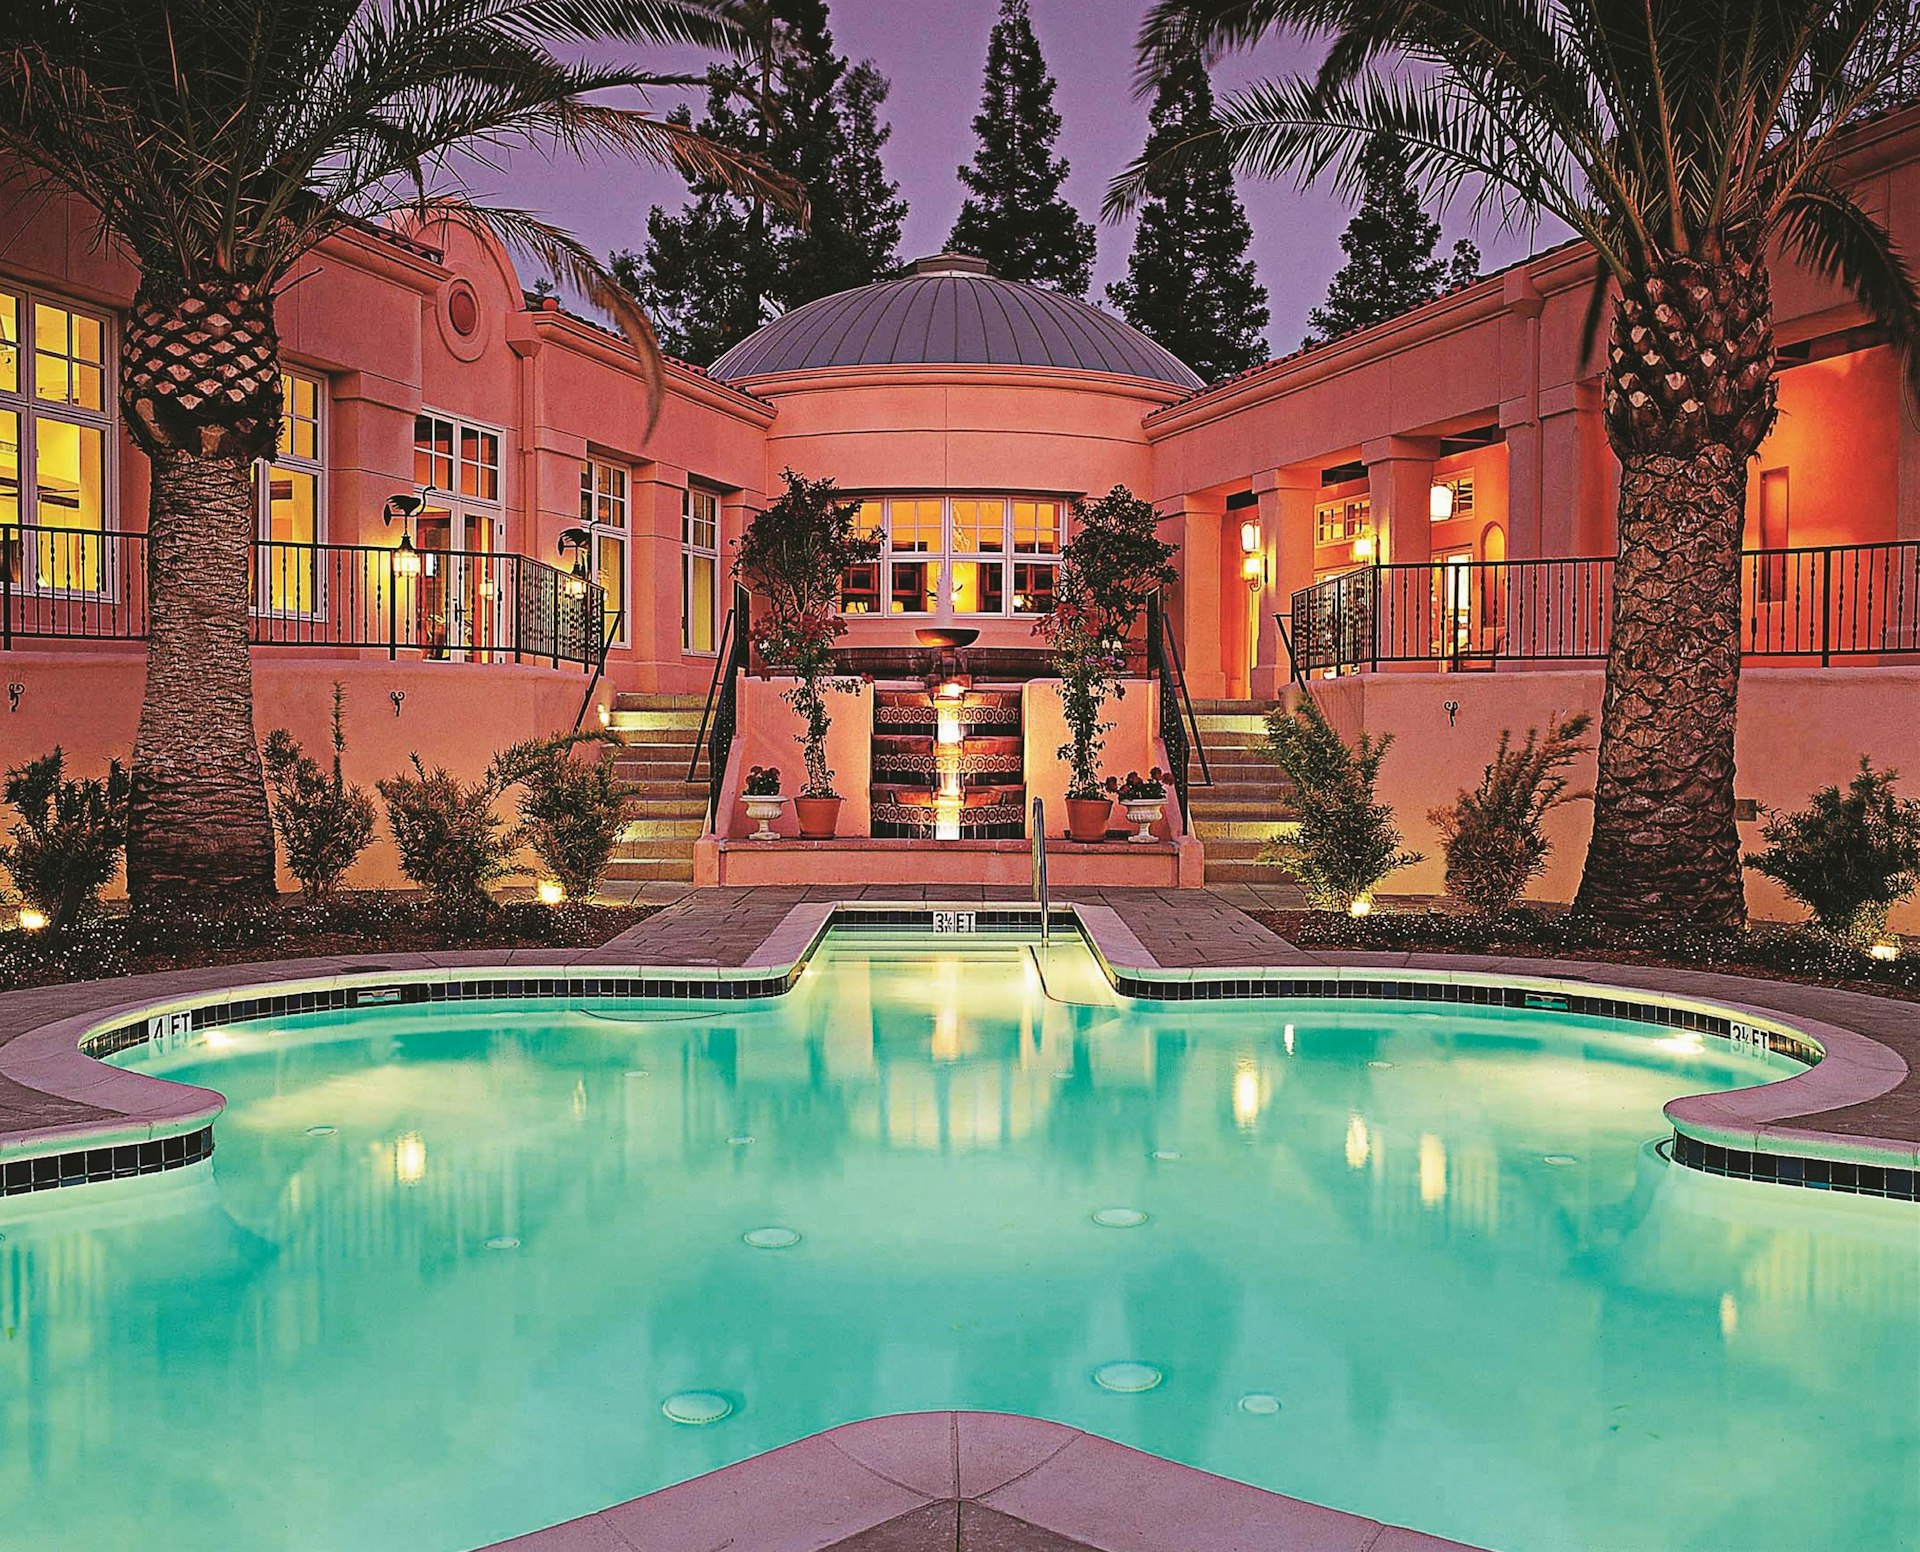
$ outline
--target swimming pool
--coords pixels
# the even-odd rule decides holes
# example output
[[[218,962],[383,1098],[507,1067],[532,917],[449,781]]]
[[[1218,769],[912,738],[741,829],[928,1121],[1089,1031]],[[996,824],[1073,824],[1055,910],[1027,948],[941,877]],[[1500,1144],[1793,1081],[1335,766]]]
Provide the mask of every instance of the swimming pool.
[[[116,1060],[226,1093],[213,1165],[0,1204],[0,1547],[467,1548],[570,1517],[865,1415],[956,1406],[1037,1414],[1285,1493],[1511,1552],[1580,1547],[1883,1549],[1911,1545],[1920,1516],[1920,1221],[1911,1205],[1719,1180],[1669,1166],[1654,1152],[1666,1099],[1784,1077],[1795,1065],[1684,1032],[1582,1017],[1408,1002],[1131,1002],[1113,996],[1084,945],[834,931],[788,997],[729,1002],[493,1002],[304,1015],[203,1031],[165,1055],[143,1047]]]

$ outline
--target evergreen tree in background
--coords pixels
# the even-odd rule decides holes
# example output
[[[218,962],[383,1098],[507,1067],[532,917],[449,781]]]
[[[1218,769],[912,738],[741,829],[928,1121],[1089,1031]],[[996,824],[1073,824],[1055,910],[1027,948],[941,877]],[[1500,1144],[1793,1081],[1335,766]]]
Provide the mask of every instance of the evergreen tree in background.
[[[1331,281],[1326,304],[1311,311],[1306,345],[1319,344],[1395,317],[1479,276],[1480,254],[1475,245],[1465,239],[1455,242],[1450,259],[1438,259],[1433,251],[1440,236],[1440,224],[1425,212],[1409,179],[1409,162],[1404,146],[1391,136],[1377,135],[1367,144],[1363,166],[1365,191],[1360,209],[1339,239],[1348,261]]]
[[[725,146],[752,153],[803,184],[811,206],[806,226],[761,200],[744,199],[716,185],[695,184],[692,202],[677,216],[657,206],[648,212],[646,249],[613,255],[612,270],[647,306],[668,352],[705,365],[777,314],[826,294],[870,283],[897,266],[896,251],[907,206],[882,166],[881,150],[891,131],[879,118],[890,85],[870,62],[853,65],[834,49],[825,0],[730,0],[720,7],[751,40],[745,58],[708,71],[708,101],[699,132]],[[688,124],[692,116],[682,108],[672,118]]]
[[[1084,296],[1090,283],[1096,243],[1094,230],[1060,193],[1069,165],[1051,153],[1063,121],[1052,105],[1056,83],[1047,71],[1028,14],[1027,0],[1001,0],[999,18],[990,35],[980,113],[972,121],[979,145],[972,166],[959,168],[959,178],[969,191],[949,239],[948,248],[985,258],[1003,277],[1045,285],[1071,295]]]
[[[1204,380],[1213,381],[1257,364],[1268,356],[1262,335],[1269,316],[1266,294],[1247,255],[1252,233],[1235,188],[1226,147],[1216,136],[1195,142],[1189,155],[1170,158],[1151,180],[1141,206],[1126,280],[1108,285],[1106,297],[1131,324],[1181,358]],[[1213,97],[1207,71],[1197,51],[1188,50],[1163,76],[1149,119],[1150,130],[1144,156],[1151,161],[1213,128]]]

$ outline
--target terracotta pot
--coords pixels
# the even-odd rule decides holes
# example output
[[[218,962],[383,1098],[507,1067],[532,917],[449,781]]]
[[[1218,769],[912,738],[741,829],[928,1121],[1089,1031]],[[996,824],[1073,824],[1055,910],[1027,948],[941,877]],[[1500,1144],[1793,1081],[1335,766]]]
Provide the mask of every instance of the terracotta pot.
[[[1083,799],[1070,797],[1066,800],[1069,838],[1077,842],[1098,842],[1104,840],[1112,808],[1111,799]]]
[[[800,837],[808,839],[828,839],[835,835],[838,817],[843,800],[839,796],[823,797],[798,796],[793,801]]]

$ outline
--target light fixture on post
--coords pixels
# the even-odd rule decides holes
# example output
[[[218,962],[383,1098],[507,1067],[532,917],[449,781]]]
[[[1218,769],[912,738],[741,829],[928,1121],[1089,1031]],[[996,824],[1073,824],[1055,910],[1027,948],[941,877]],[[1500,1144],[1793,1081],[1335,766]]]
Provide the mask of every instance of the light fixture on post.
[[[1259,592],[1265,583],[1266,568],[1261,529],[1258,521],[1248,520],[1240,524],[1240,545],[1242,553],[1242,576],[1252,591]]]
[[[391,563],[395,576],[416,577],[422,571],[422,560],[413,540],[414,523],[427,507],[426,493],[400,493],[388,497],[382,508],[383,526],[390,526],[397,520],[405,524],[400,542],[393,553]]]
[[[1430,519],[1435,522],[1447,521],[1453,516],[1455,503],[1455,493],[1451,484],[1437,481],[1430,486],[1429,501]]]
[[[575,599],[584,598],[591,578],[588,557],[591,541],[591,533],[586,527],[573,527],[562,531],[558,538],[557,551],[563,558],[571,551],[574,557],[571,569],[564,585],[568,596]]]

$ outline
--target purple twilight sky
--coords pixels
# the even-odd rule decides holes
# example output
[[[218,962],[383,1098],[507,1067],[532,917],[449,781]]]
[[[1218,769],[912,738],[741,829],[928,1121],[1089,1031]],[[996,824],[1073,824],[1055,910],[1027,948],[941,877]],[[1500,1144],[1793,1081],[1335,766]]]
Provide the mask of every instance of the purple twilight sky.
[[[884,161],[911,206],[900,249],[905,260],[942,248],[964,195],[954,170],[970,158],[987,40],[998,0],[832,0],[831,24],[837,46],[855,59],[872,58],[893,85],[884,111],[892,127]],[[1137,153],[1145,138],[1147,105],[1131,92],[1132,42],[1148,0],[1032,0],[1031,12],[1046,60],[1059,85],[1055,103],[1065,122],[1058,146],[1071,165],[1067,194],[1093,220],[1109,177]],[[474,179],[475,191],[525,206],[561,223],[601,253],[642,243],[646,210],[656,202],[677,209],[684,191],[673,176],[623,163],[591,164],[521,152]],[[1269,338],[1277,354],[1299,345],[1307,316],[1343,259],[1338,241],[1350,211],[1332,192],[1242,180],[1241,191],[1254,231],[1253,254],[1273,310]],[[1312,55],[1305,47],[1270,44],[1253,54],[1228,59],[1215,77],[1217,91],[1297,66]],[[1526,255],[1528,234],[1468,229],[1466,210],[1443,212],[1444,244],[1463,234],[1475,237],[1488,270]],[[1131,225],[1100,225],[1093,300],[1126,270]],[[648,60],[657,69],[699,68],[692,54]],[[1556,240],[1557,229],[1539,233],[1537,246]],[[656,106],[664,112],[675,96],[662,93]]]

